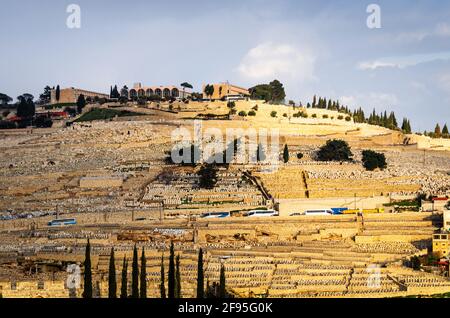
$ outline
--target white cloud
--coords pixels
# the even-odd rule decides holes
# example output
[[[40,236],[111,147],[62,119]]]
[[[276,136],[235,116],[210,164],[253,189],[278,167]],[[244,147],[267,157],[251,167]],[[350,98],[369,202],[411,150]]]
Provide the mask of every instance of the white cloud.
[[[357,67],[361,70],[375,70],[381,68],[397,68],[401,69],[425,63],[437,61],[446,61],[450,60],[450,52],[443,52],[439,53],[420,54],[387,58],[382,58],[377,60],[371,61],[360,62]]]
[[[285,79],[292,79],[304,81],[316,79],[314,75],[315,64],[316,58],[306,49],[301,49],[289,44],[275,44],[271,42],[265,42],[249,50],[242,60],[237,70],[242,77],[255,80],[268,80],[276,78]]]
[[[394,94],[380,93],[370,92],[372,93],[343,96],[339,98],[340,103],[344,105],[349,106],[353,108],[358,107],[363,107],[367,109],[371,108],[375,108],[381,110],[383,110],[398,104],[398,97]]]
[[[450,25],[446,23],[441,23],[436,26],[435,31],[434,33],[439,36],[446,37],[450,36]]]
[[[445,74],[441,76],[440,76],[438,80],[438,83],[439,87],[448,93],[450,93],[450,74]]]
[[[439,24],[435,25],[434,29],[423,30],[419,30],[403,32],[399,33],[396,37],[396,41],[409,43],[412,42],[420,42],[428,38],[433,37],[450,37],[450,25],[444,22]]]

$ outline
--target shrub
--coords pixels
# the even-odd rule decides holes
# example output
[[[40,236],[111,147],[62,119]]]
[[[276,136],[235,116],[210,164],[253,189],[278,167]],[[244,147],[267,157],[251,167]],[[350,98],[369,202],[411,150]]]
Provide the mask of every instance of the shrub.
[[[256,116],[256,112],[253,110],[252,110],[248,112],[248,116]]]
[[[297,157],[300,161],[304,156],[302,153],[298,153],[297,156]]]
[[[255,105],[252,109],[252,110],[257,111],[258,111],[258,105]]]
[[[338,120],[342,120],[345,118],[341,115],[339,115],[338,118]]]
[[[318,160],[323,161],[351,161],[351,158],[353,155],[349,146],[347,142],[342,140],[328,140],[325,145],[320,148],[317,154]]]
[[[289,116],[285,113],[284,112],[283,117],[287,117]]]
[[[382,170],[386,168],[387,166],[385,155],[371,150],[364,150],[362,153],[362,159],[363,165],[368,171],[372,171],[378,168]]]
[[[227,107],[230,108],[234,108],[235,106],[235,102],[234,101],[230,101],[227,103]]]
[[[248,114],[244,111],[241,111],[237,114],[242,117],[246,117],[247,115]]]
[[[313,114],[312,117],[313,118],[317,118],[317,114]]]
[[[351,121],[351,117],[350,116],[346,116],[345,119],[347,122]]]
[[[277,117],[277,112],[276,111],[272,111],[270,115],[270,116],[274,118]]]
[[[325,113],[322,117],[324,118],[322,119],[326,119],[330,117],[326,114]]]

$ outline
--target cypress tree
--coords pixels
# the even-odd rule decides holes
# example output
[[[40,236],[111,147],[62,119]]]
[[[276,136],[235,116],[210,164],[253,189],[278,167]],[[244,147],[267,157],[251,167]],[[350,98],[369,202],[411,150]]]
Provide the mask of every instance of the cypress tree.
[[[84,95],[82,94],[80,95],[79,95],[76,103],[77,107],[77,112],[80,113],[81,113],[83,109],[86,105],[86,101]]]
[[[435,131],[434,129],[435,137],[440,137],[441,135],[441,129],[439,124],[436,124]]]
[[[140,283],[140,298],[147,298],[147,293],[146,268],[146,264],[145,251],[143,246],[142,250],[141,263]]]
[[[283,155],[283,159],[284,163],[288,163],[289,161],[289,154],[288,145],[286,144],[284,148]]]
[[[166,298],[165,281],[165,276],[164,261],[164,257],[162,254],[161,261],[161,275],[160,290],[160,294],[162,299],[164,299]]]
[[[120,298],[128,298],[128,282],[127,277],[128,271],[127,269],[128,265],[127,261],[126,256],[124,256],[122,269],[121,286],[121,293]]]
[[[84,287],[83,298],[92,298],[93,293],[92,278],[91,260],[90,257],[90,242],[88,238],[88,240],[85,252],[84,273]]]
[[[55,97],[58,102],[60,99],[60,87],[61,86],[57,85],[55,93]]]
[[[225,267],[222,263],[220,271],[220,276],[219,293],[219,298],[225,298],[226,296],[226,284],[225,271]]]
[[[203,261],[203,250],[200,248],[198,256],[198,260],[197,279],[197,298],[201,299],[204,298],[204,280]]]
[[[449,131],[447,125],[448,124],[444,124],[444,126],[442,130],[442,134],[444,135],[448,135],[449,133]]]
[[[115,265],[114,248],[111,248],[110,260],[109,265],[109,274],[108,278],[109,286],[108,284],[109,290],[108,297],[111,298],[117,298],[117,291],[116,272]]]
[[[265,161],[266,159],[266,155],[263,147],[261,143],[259,143],[257,149],[257,162]]]
[[[175,297],[177,298],[181,298],[181,282],[180,263],[180,257],[181,256],[177,255],[176,260],[176,264],[175,283]]]
[[[171,242],[170,251],[169,262],[168,281],[168,298],[171,299],[175,298],[175,262],[174,247],[173,242]]]
[[[139,277],[138,258],[138,254],[137,247],[135,244],[133,252],[132,272],[132,289],[131,298],[139,298]]]

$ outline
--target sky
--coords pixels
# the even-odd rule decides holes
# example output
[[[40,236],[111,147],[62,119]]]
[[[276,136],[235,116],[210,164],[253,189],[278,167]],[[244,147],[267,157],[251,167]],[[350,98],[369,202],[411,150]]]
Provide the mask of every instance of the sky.
[[[194,91],[201,91],[203,84],[228,81],[239,86],[248,87],[278,79],[284,84],[288,99],[305,104],[315,95],[338,100],[351,108],[362,107],[368,114],[374,107],[378,111],[395,111],[399,123],[404,116],[410,119],[414,131],[433,130],[436,123],[450,123],[450,1],[435,0],[419,1],[404,0],[388,1],[334,0],[327,1],[273,0],[166,0],[162,1],[126,0],[0,0],[3,15],[0,19],[0,38],[2,42],[0,53],[0,91],[14,98],[26,92],[39,96],[45,86],[75,87],[108,93],[111,85],[130,86],[137,82],[150,86],[163,85],[177,85],[186,81],[194,85]],[[71,3],[80,7],[80,28],[69,28],[66,21],[73,22],[73,11],[66,12]],[[367,11],[369,4],[377,4],[380,11],[379,28],[369,28],[367,22],[375,16],[373,11]]]

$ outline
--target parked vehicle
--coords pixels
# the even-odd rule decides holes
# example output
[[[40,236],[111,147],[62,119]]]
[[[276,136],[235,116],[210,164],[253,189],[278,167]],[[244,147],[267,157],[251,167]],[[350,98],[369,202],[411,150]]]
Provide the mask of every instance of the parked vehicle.
[[[231,216],[231,213],[229,212],[206,212],[208,213],[203,213],[201,216],[201,218],[226,218]]]
[[[273,210],[253,210],[251,211],[245,212],[244,215],[246,217],[270,217],[279,216],[279,214],[277,211]]]
[[[64,226],[75,225],[77,224],[76,219],[72,219],[74,218],[70,219],[59,219],[53,220],[49,222],[48,221],[48,226]]]

